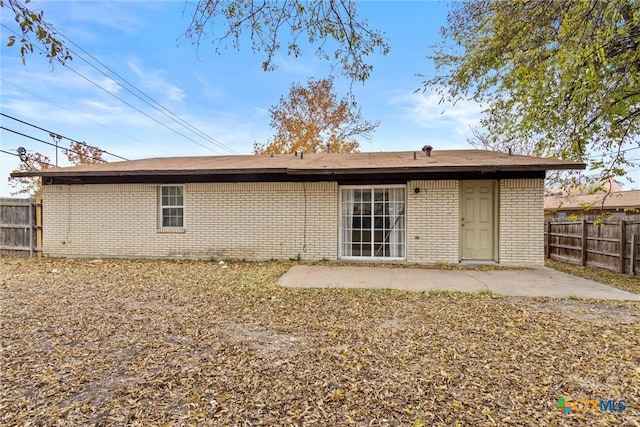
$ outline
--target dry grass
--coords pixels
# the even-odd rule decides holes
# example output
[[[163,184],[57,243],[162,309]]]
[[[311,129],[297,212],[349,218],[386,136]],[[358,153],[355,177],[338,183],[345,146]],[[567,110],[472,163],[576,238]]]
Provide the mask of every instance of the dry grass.
[[[640,276],[632,276],[628,274],[622,274],[606,269],[591,267],[583,267],[578,265],[570,264],[552,260],[546,260],[545,266],[565,273],[606,284],[620,289],[638,294],[640,294]]]
[[[158,261],[2,260],[0,265],[1,319],[0,423],[6,425],[316,425],[321,426],[450,425],[635,425],[640,416],[640,304],[496,297],[487,295],[408,293],[400,291],[280,288],[275,281],[290,266],[285,263],[233,263],[224,268],[215,263]],[[553,409],[560,395],[566,399],[627,399],[627,410],[621,413],[594,411],[564,415]]]

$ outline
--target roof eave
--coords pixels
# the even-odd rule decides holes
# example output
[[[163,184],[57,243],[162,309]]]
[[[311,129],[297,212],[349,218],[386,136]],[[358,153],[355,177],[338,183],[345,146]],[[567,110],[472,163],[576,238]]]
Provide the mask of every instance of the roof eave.
[[[486,173],[503,172],[517,172],[540,171],[555,170],[578,169],[586,169],[586,164],[563,164],[561,165],[510,165],[506,166],[502,165],[498,166],[487,165],[475,166],[452,166],[406,167],[384,168],[356,168],[334,169],[314,169],[306,168],[288,169],[286,174],[293,175],[331,175],[372,174],[377,174],[381,173],[390,174],[423,173],[462,172],[482,172]]]
[[[75,171],[56,169],[32,171],[13,172],[9,175],[13,178],[26,177],[51,177],[68,178],[93,177],[142,176],[181,176],[214,175],[263,174],[320,175],[387,174],[460,172],[480,172],[484,173],[499,172],[516,172],[579,169],[585,169],[586,165],[582,163],[564,164],[504,165],[451,166],[386,167],[354,168],[335,169],[321,168],[256,168],[234,169],[156,170],[110,171]]]
[[[205,170],[201,169],[193,170],[146,170],[124,171],[100,171],[96,172],[90,171],[65,171],[53,169],[49,170],[26,172],[14,172],[9,175],[14,178],[21,177],[34,177],[38,176],[45,177],[66,177],[70,178],[77,177],[92,177],[137,176],[182,176],[205,175],[222,175],[253,174],[261,174],[265,173],[280,174],[288,173],[286,168],[257,168],[255,169],[225,169]]]

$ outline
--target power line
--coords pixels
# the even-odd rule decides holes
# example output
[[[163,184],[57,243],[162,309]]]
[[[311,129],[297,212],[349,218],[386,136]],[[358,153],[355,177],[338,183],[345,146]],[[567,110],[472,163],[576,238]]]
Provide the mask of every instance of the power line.
[[[7,151],[0,149],[0,152],[11,155],[18,157],[20,157],[20,155],[18,155],[18,154]]]
[[[65,63],[61,64],[77,75],[95,86],[123,103],[143,115],[160,125],[190,141],[214,153],[219,154],[220,153],[201,143],[189,137],[165,124],[149,115],[103,87],[89,78],[74,69]],[[19,36],[20,35],[8,27],[4,24],[0,24],[5,28],[15,34]],[[42,49],[36,46],[40,51],[44,53]]]
[[[204,148],[217,154],[221,154],[210,148],[174,129],[154,118],[108,90],[104,88],[97,83],[71,67],[67,63],[60,61],[62,65],[74,73],[110,95],[126,105],[160,125],[190,141]],[[180,123],[176,120],[141,98],[130,90],[117,81],[112,78],[80,56],[77,56],[93,68],[113,81],[135,96],[155,109],[187,129],[197,134],[201,133],[200,137],[211,139],[208,141],[230,152],[238,154],[237,152],[207,135],[201,131],[196,132],[187,126],[197,129],[182,119],[179,119],[188,125],[188,126]],[[17,36],[24,37],[4,24],[0,25]],[[130,83],[126,82],[145,96],[157,104],[160,105]],[[42,48],[36,45],[36,48],[46,54]],[[49,25],[56,33],[60,33],[50,24]],[[63,37],[72,43],[77,46],[75,43],[66,37]],[[173,113],[168,112],[177,118],[178,116]],[[104,66],[101,62],[96,59],[97,62]],[[69,50],[75,54],[70,48]],[[79,47],[79,49],[84,50]],[[107,69],[111,70],[105,66]]]
[[[217,146],[226,150],[232,153],[238,154],[236,151],[215,139],[169,110],[161,104],[152,98],[126,79],[113,70],[77,44],[58,30],[56,28],[56,32],[77,48],[132,88],[146,99],[142,98],[131,90],[123,85],[118,81],[114,80],[119,86],[126,90],[134,96],[172,120],[177,123]],[[68,49],[75,55],[87,64],[106,77],[113,80],[113,78],[103,71],[72,50]],[[155,104],[156,106],[152,105],[151,103]]]
[[[0,125],[0,129],[5,130],[24,137],[58,148],[60,148],[66,151],[72,152],[80,156],[88,158],[99,162],[106,163],[106,161],[102,159],[90,156],[68,148],[61,147],[57,145],[47,141],[42,140],[38,138],[10,129]]]
[[[99,151],[101,152],[123,160],[129,160],[123,157],[91,145],[87,144],[84,142],[78,141],[60,134],[56,132],[51,131],[30,123],[14,117],[4,113],[0,113],[0,115],[27,125],[40,130],[47,132],[51,134],[52,133],[63,138],[68,140],[85,146]]]
[[[18,154],[7,151],[0,149],[0,152],[14,156],[19,157],[21,156]],[[37,163],[46,165],[50,167],[57,167],[47,162],[39,160],[35,160],[37,161]]]
[[[90,121],[98,125],[110,130],[123,136],[131,140],[134,140],[143,144],[148,144],[148,142],[143,141],[135,137],[130,136],[123,133],[109,126],[107,126],[99,122],[88,117],[71,110],[56,103],[33,92],[10,81],[0,77],[0,80],[8,84],[13,86],[21,91],[29,94],[59,108],[77,116],[85,120]]]
[[[78,72],[76,70],[65,64],[64,66],[71,71],[92,84],[108,94],[112,96],[131,108],[132,108],[150,119],[155,122],[177,134],[190,141],[204,148],[217,154],[221,154],[220,153],[201,143],[189,137],[165,124],[139,109],[118,96],[106,89],[101,86],[89,78]]]

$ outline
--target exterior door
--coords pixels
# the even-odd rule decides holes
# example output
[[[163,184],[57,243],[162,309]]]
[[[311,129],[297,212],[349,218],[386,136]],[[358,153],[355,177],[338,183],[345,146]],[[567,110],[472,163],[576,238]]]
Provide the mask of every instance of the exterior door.
[[[461,260],[495,260],[495,181],[461,181],[460,231],[461,255]]]
[[[340,239],[340,257],[344,259],[397,260],[405,260],[405,202],[406,186],[386,186],[362,187],[342,186],[341,190]]]

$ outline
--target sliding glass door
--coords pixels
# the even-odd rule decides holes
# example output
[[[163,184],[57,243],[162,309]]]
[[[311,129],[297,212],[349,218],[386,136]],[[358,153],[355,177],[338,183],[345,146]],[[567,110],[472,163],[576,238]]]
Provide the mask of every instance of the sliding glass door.
[[[368,259],[401,260],[405,259],[405,200],[406,186],[356,187],[346,186],[341,188],[340,254],[341,258]]]

